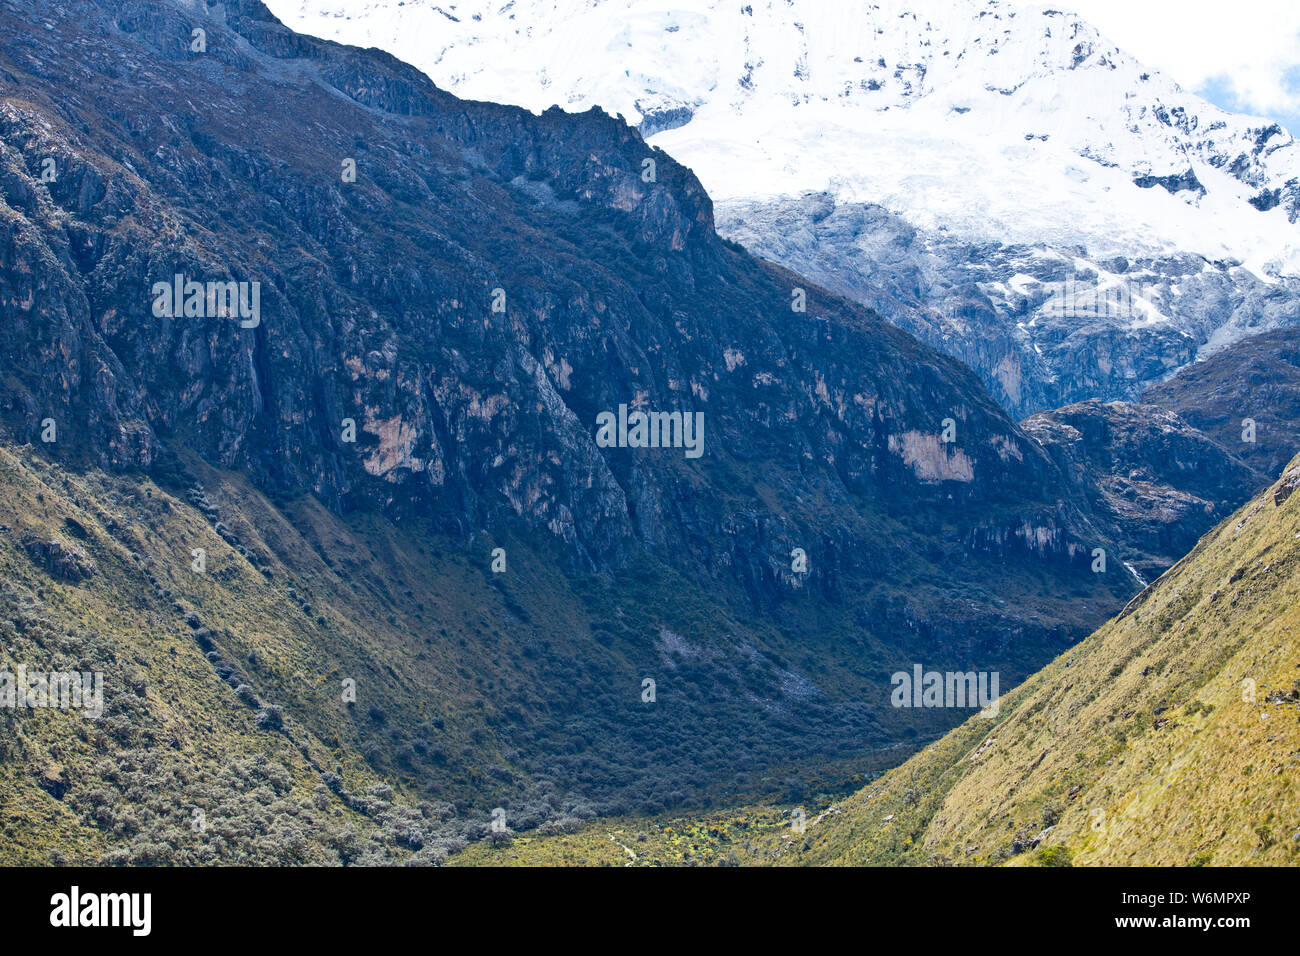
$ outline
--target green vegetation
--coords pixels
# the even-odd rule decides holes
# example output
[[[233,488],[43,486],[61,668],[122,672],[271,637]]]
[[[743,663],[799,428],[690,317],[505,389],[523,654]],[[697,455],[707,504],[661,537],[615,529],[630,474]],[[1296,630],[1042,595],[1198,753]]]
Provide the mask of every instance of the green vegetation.
[[[764,622],[738,619],[672,570],[641,559],[621,579],[555,570],[563,561],[519,536],[457,541],[405,529],[366,513],[342,520],[308,498],[273,505],[240,477],[187,458],[168,479],[67,470],[27,448],[0,447],[0,669],[102,671],[106,706],[101,719],[44,709],[0,711],[0,862],[263,863],[435,862],[489,835],[490,810],[500,806],[516,834],[571,832],[599,816],[680,814],[721,803],[842,791],[864,767],[881,770],[906,754],[889,740],[899,732],[869,719],[852,666],[862,641],[838,649]],[[809,697],[790,709],[782,684],[811,669],[822,684],[799,683]],[[491,550],[506,547],[510,573],[491,574]],[[654,705],[640,698],[646,675],[658,684]],[[200,548],[205,570],[192,570]]]
[[[1296,863],[1300,744],[1300,500],[1269,491],[1244,507],[1108,625],[1005,695],[996,719],[973,718],[888,772],[900,749],[883,743],[873,757],[814,749],[833,707],[756,722],[746,694],[769,694],[789,645],[778,629],[733,619],[663,568],[643,564],[622,584],[580,574],[557,576],[540,548],[509,539],[510,575],[489,573],[491,541],[463,544],[403,531],[362,514],[342,521],[306,498],[277,509],[236,477],[187,461],[187,488],[168,490],[144,477],[68,472],[23,449],[0,448],[0,668],[104,671],[106,708],[99,720],[57,710],[0,710],[0,860],[9,863],[437,863],[509,865],[995,864],[1031,865]],[[642,674],[652,672],[674,708],[648,708],[640,699]],[[509,832],[490,832],[491,807],[505,808]],[[778,755],[803,744],[809,759],[786,767]],[[195,548],[206,550],[206,571],[190,570]],[[357,680],[355,703],[341,692],[345,677]],[[806,811],[806,830],[794,826],[794,807]],[[758,633],[771,643],[744,651]]]
[[[1056,867],[1068,867],[1073,865],[1072,859],[1073,855],[1069,848],[1062,846],[1054,846],[1040,849],[1036,852],[1036,860],[1039,866]]]

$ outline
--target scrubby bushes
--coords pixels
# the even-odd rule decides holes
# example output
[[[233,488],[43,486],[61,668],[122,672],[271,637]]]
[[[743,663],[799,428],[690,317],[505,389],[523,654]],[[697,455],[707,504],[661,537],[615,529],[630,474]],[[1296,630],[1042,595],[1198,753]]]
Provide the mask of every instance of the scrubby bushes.
[[[1038,849],[1036,856],[1036,861],[1040,866],[1055,867],[1069,867],[1073,865],[1072,860],[1073,855],[1071,850],[1063,846],[1053,846]]]
[[[268,704],[260,708],[255,719],[256,724],[260,729],[275,731],[282,730],[284,726],[282,708],[276,705]]]

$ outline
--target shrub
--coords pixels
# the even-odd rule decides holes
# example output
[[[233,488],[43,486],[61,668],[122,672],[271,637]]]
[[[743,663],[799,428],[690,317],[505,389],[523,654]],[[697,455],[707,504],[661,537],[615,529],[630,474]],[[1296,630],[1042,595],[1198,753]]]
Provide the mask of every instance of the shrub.
[[[538,828],[539,835],[547,835],[570,834],[578,832],[584,825],[584,821],[575,817],[563,817],[543,824]]]
[[[1063,846],[1054,846],[1039,849],[1037,853],[1037,861],[1040,866],[1051,867],[1072,867],[1072,851]]]

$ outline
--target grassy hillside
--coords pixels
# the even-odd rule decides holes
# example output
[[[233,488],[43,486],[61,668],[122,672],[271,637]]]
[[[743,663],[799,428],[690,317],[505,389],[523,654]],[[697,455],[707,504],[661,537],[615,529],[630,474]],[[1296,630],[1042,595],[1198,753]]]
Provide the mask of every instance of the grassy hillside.
[[[430,861],[459,846],[473,822],[460,818],[495,758],[466,682],[446,655],[426,652],[431,622],[397,617],[403,605],[382,598],[421,557],[375,534],[370,548],[393,544],[387,581],[374,578],[375,556],[344,526],[304,504],[286,518],[233,477],[204,472],[214,490],[171,495],[148,479],[68,473],[26,451],[0,447],[0,669],[102,671],[105,710],[99,720],[55,710],[0,709],[0,862],[384,862],[413,856]],[[425,600],[457,628],[472,629],[464,618],[501,601],[465,563],[445,561],[441,588],[427,590]],[[356,704],[343,702],[343,678],[357,680]],[[341,559],[333,570],[320,545],[326,537]],[[431,762],[445,767],[435,783],[419,770]],[[206,551],[206,569],[193,571],[194,548]]]

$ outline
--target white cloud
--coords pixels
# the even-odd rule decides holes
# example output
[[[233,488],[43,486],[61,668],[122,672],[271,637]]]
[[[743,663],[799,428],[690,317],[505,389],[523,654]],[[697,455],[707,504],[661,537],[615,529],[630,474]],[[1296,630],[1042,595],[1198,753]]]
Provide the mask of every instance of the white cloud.
[[[1061,8],[1075,11],[1132,56],[1222,106],[1292,122],[1300,117],[1300,5],[1293,0],[1092,0],[1063,0]]]

